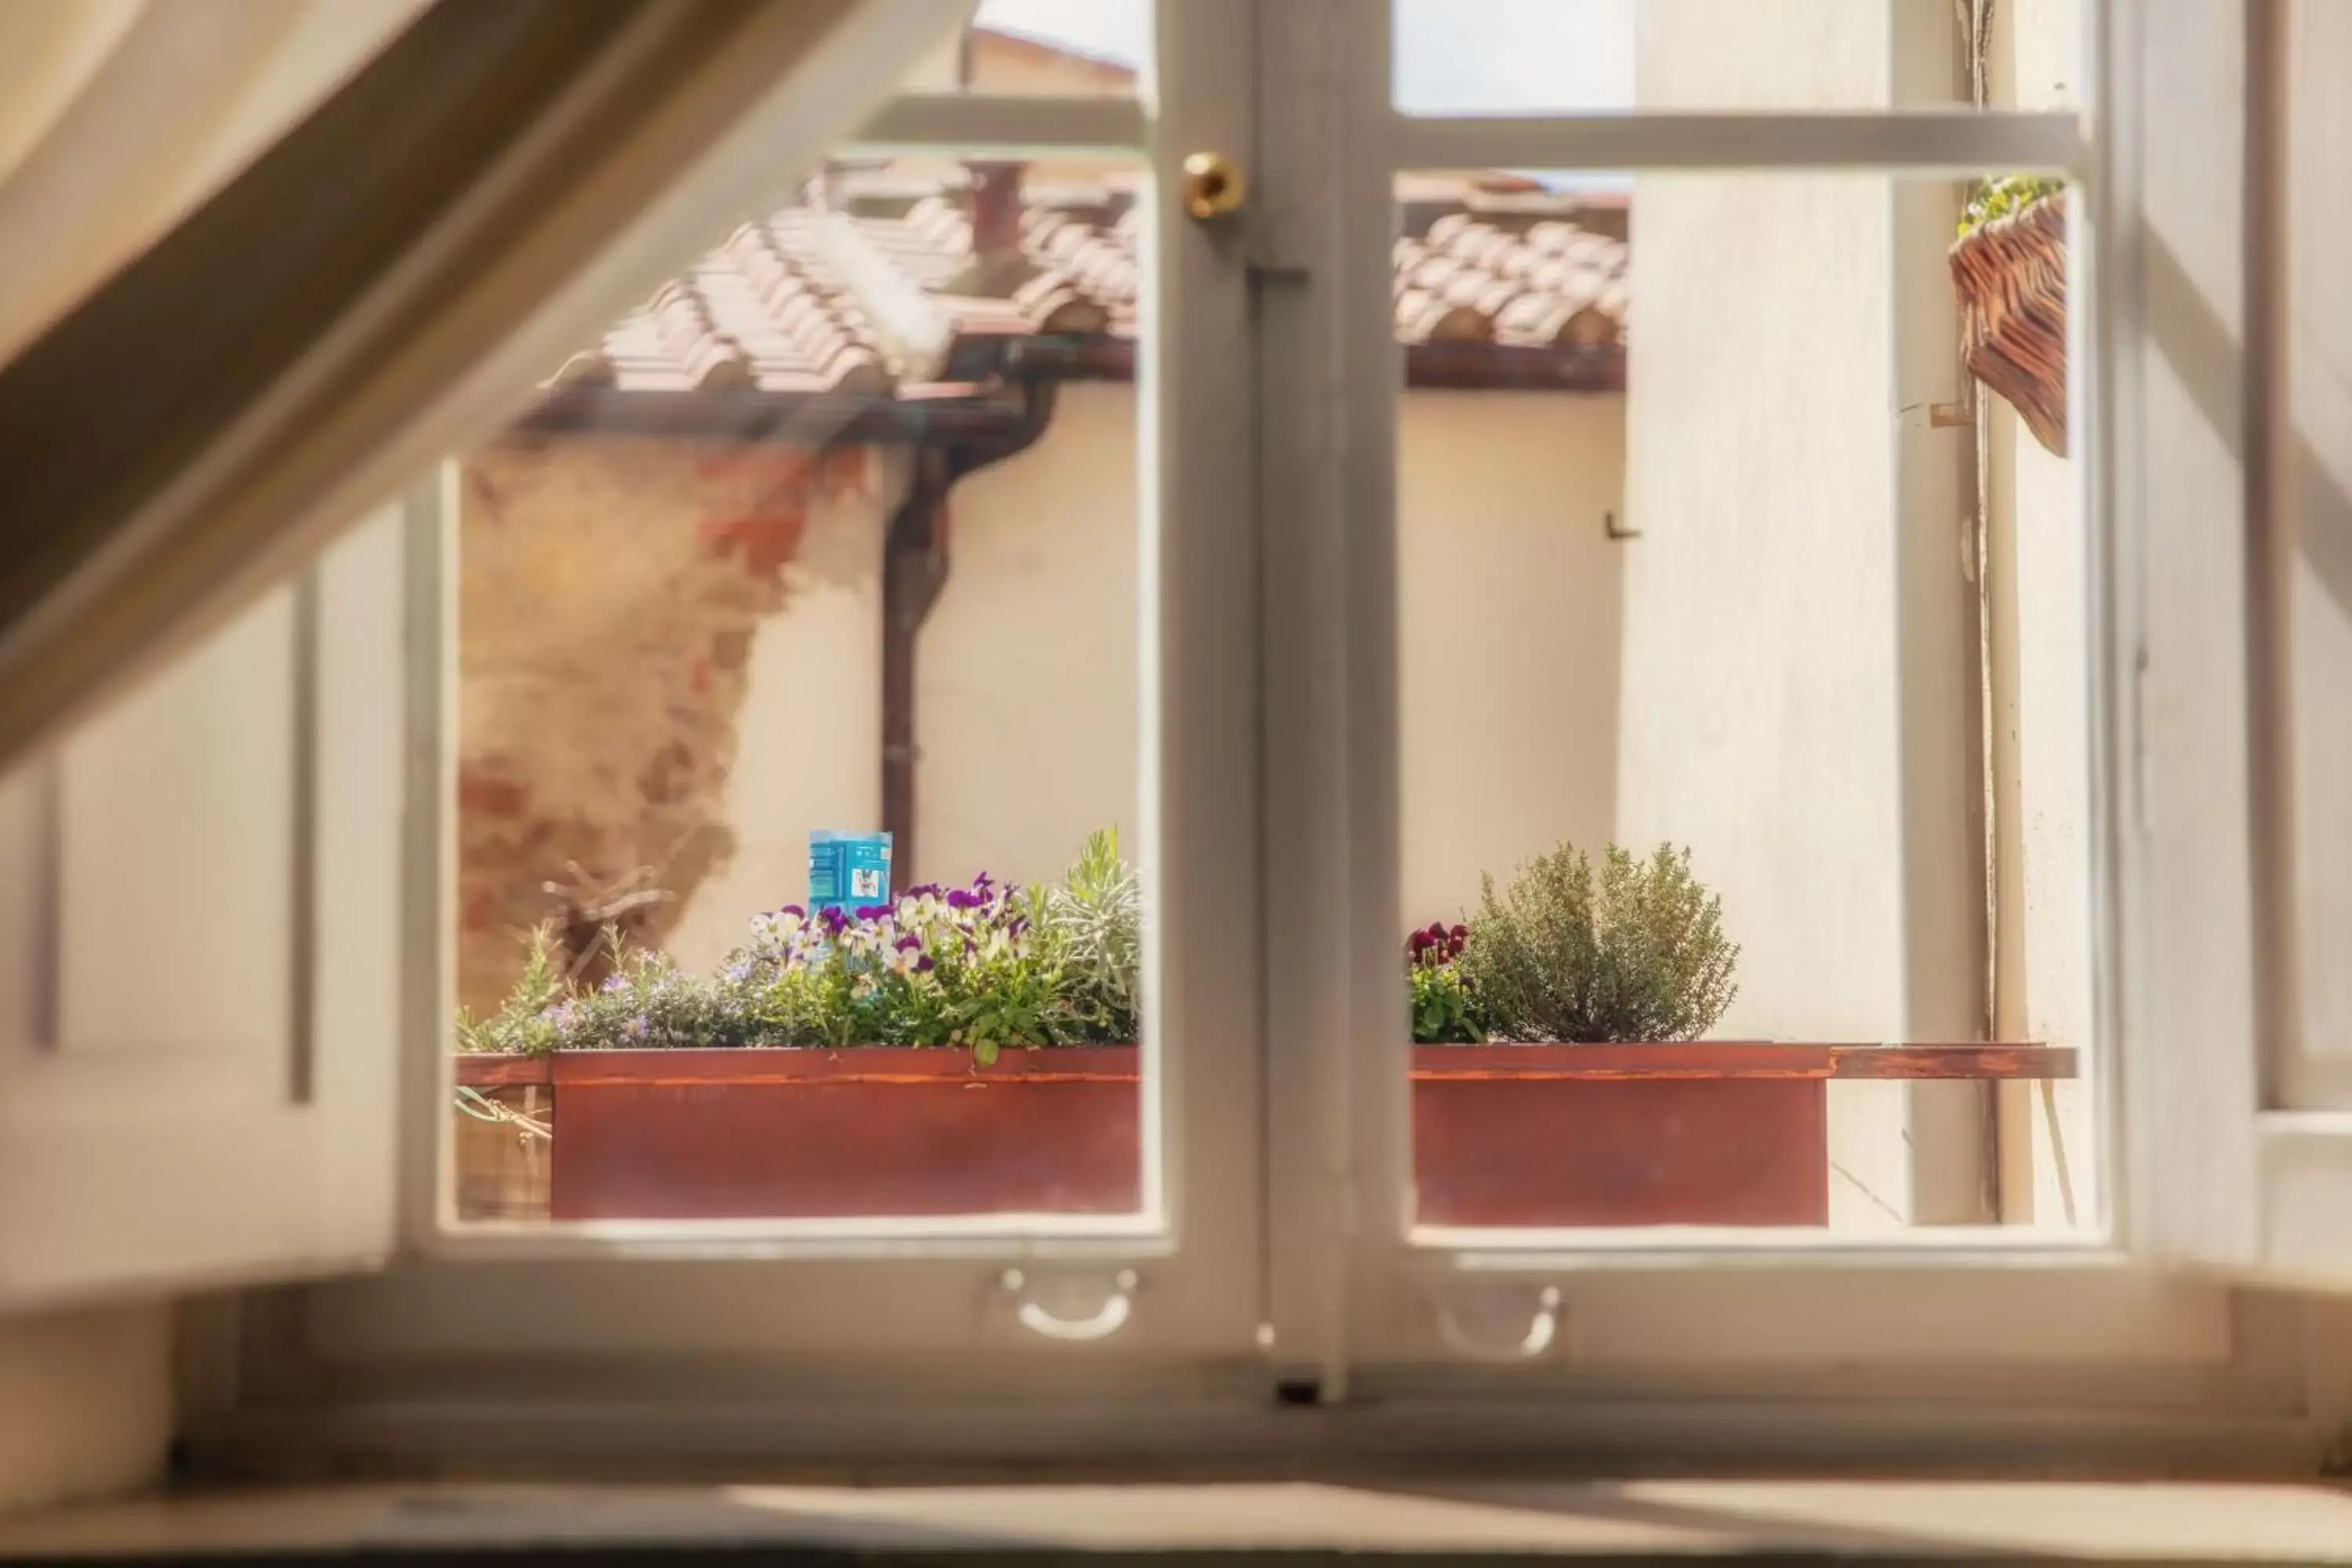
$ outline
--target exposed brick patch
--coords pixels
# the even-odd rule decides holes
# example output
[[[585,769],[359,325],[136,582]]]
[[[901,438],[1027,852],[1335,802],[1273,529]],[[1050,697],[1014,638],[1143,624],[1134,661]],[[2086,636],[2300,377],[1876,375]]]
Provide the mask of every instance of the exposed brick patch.
[[[457,786],[460,813],[479,813],[499,816],[513,816],[521,813],[529,802],[528,787],[510,779],[499,777],[476,765],[460,765]]]
[[[714,635],[709,657],[713,667],[719,669],[730,671],[741,669],[748,660],[751,639],[748,633],[732,629]]]
[[[459,872],[461,1001],[478,1011],[495,1006],[511,982],[520,955],[520,932],[573,914],[579,889],[614,886],[647,866],[670,899],[633,908],[622,923],[632,941],[659,942],[697,886],[734,851],[723,811],[756,628],[786,603],[785,572],[805,532],[812,498],[863,484],[864,459],[812,461],[803,453],[635,437],[499,443],[467,462],[461,524]]]
[[[683,742],[674,741],[661,748],[641,771],[638,779],[638,794],[647,804],[657,805],[669,804],[680,798],[691,785],[695,773],[695,756]]]

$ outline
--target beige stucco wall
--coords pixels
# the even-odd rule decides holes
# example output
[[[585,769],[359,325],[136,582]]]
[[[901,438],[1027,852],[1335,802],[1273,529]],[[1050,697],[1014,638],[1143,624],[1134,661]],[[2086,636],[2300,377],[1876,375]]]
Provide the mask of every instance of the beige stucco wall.
[[[1135,89],[1135,71],[1111,61],[1065,51],[1036,41],[981,26],[973,28],[971,63],[971,90],[998,95],[1131,95]],[[901,90],[915,92],[957,91],[963,43],[961,36],[952,36],[922,58],[905,78]]]
[[[1621,630],[1620,567],[1629,542],[1608,538],[1606,516],[1623,513],[1625,398],[1464,392],[1408,394],[1399,433],[1402,892],[1407,920],[1454,919],[1476,902],[1482,871],[1505,880],[1519,863],[1565,839],[1591,847],[1609,840],[1616,826]]]
[[[2085,1047],[2094,1040],[2089,697],[2089,558],[2076,465],[2041,447],[2006,403],[1990,400],[1990,500],[1993,524],[2014,537],[2018,823],[2022,973],[2005,980],[2004,1009],[2030,1037]],[[2009,1090],[2003,1136],[2026,1145],[2005,1150],[2004,1206],[2012,1220],[2043,1225],[2088,1224],[2098,1213],[2097,1162],[2091,1108],[2094,1079]],[[2079,19],[2074,0],[2021,0],[2000,10],[1990,62],[1994,101],[2025,110],[2060,107],[2074,102]]]
[[[1898,386],[1895,345],[1897,200],[1877,176],[1643,177],[1632,201],[1633,398],[1628,425],[1628,548],[1618,823],[1627,841],[1687,844],[1698,874],[1722,893],[1729,933],[1743,945],[1739,996],[1717,1031],[1727,1037],[1879,1040],[1974,1037],[1972,957],[1982,900],[1967,814],[1966,691],[1970,669],[1961,621],[1957,496],[1934,515],[1913,515],[1923,475],[1895,463],[1934,462],[1934,447],[1899,443],[1898,408],[1958,388]],[[1794,0],[1769,6],[1670,0],[1637,16],[1636,97],[1642,107],[1879,107],[1890,103],[1893,12],[1885,0]],[[1897,1225],[1940,1211],[1939,1194],[1923,1191],[1921,1100],[1901,1085],[1839,1084],[1832,1092],[1832,1224],[1858,1228]]]
[[[905,456],[875,454],[876,480],[862,493],[820,500],[812,507],[797,555],[783,570],[784,608],[761,621],[751,634],[743,705],[733,719],[733,762],[716,808],[733,847],[688,897],[665,942],[671,953],[688,967],[709,968],[741,940],[750,916],[804,898],[810,830],[878,826],[881,633],[879,567],[886,521],[905,489]]]
[[[1503,872],[1564,837],[1594,843],[1611,834],[1615,784],[1619,545],[1605,538],[1603,514],[1621,509],[1624,400],[1615,396],[1418,392],[1406,397],[1401,438],[1405,909],[1423,919],[1456,912],[1475,901],[1482,870]],[[968,478],[952,492],[952,573],[921,638],[919,686],[919,876],[963,879],[982,869],[1023,881],[1058,875],[1094,826],[1138,824],[1138,550],[1135,406],[1129,386],[1066,386],[1049,431],[1032,450]],[[830,563],[787,568],[788,605],[755,633],[725,811],[735,853],[694,891],[667,941],[683,963],[716,961],[751,913],[803,894],[807,829],[877,821],[879,500],[813,523],[808,544]]]
[[[1997,403],[1992,415],[1991,479],[1996,524],[2014,530],[2017,542],[2017,753],[2021,870],[2022,972],[2014,1005],[2029,1037],[2084,1047],[2094,1039],[2090,797],[2088,551],[2074,467],[2041,447],[2011,408]],[[2087,1080],[2018,1090],[2009,1125],[2029,1140],[2027,1162],[2007,1162],[2031,1182],[2031,1205],[2010,1202],[2011,1218],[2045,1224],[2088,1223],[2097,1215],[2096,1162]]]
[[[0,1513],[65,1500],[130,1491],[159,1479],[173,1430],[172,1332],[169,1307],[157,1303],[0,1321]]]
[[[1910,0],[1634,0],[1634,102],[1640,109],[1734,110],[1868,110],[1886,107],[1889,9]]]
[[[1126,385],[1075,384],[1063,388],[1049,430],[1029,451],[965,479],[950,497],[953,571],[923,633],[918,680],[918,833],[924,877],[960,879],[981,870],[1026,882],[1059,875],[1091,829],[1118,823],[1132,836],[1138,824],[1139,634],[1137,427],[1133,390]]]
[[[621,922],[633,940],[666,942],[709,875],[725,872],[739,889],[768,872],[764,851],[794,811],[790,792],[815,788],[818,806],[834,757],[855,752],[870,769],[874,748],[856,687],[873,667],[876,638],[849,631],[823,585],[830,574],[854,580],[874,552],[843,541],[890,503],[896,480],[885,461],[860,449],[819,463],[797,448],[603,436],[500,442],[467,460],[460,494],[459,696],[459,996],[478,1011],[495,1005],[519,963],[518,932],[559,914],[562,900],[544,889],[577,867],[600,889],[648,867],[651,884],[680,897],[635,910]],[[752,784],[736,782],[740,712],[759,631],[799,594],[811,599],[803,668],[779,672],[770,690],[842,689],[785,708],[764,726]],[[778,771],[779,747],[801,755],[781,800],[760,793]],[[761,840],[745,856],[734,837],[738,821]]]
[[[1598,843],[1612,831],[1618,673],[1618,550],[1603,521],[1622,507],[1623,397],[1508,393],[1411,393],[1400,435],[1400,545],[1404,592],[1404,909],[1423,920],[1468,908],[1487,868],[1501,874],[1562,838]],[[1055,877],[1098,825],[1137,830],[1139,591],[1134,393],[1123,385],[1070,385],[1038,447],[965,479],[952,496],[952,571],[923,635],[918,679],[918,837],[921,877]],[[784,570],[789,605],[755,631],[724,815],[735,850],[687,900],[667,944],[687,964],[716,962],[751,914],[804,892],[808,827],[868,826],[879,816],[879,531],[894,477],[866,500],[815,515],[803,560]]]

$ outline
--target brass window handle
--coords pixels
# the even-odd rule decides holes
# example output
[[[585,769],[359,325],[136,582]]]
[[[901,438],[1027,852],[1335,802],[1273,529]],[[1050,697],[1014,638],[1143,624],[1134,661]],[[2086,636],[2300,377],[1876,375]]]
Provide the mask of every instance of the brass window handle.
[[[1199,152],[1187,155],[1181,163],[1185,208],[1193,219],[1204,222],[1233,212],[1242,205],[1246,194],[1245,180],[1240,168],[1224,155],[1212,152]]]

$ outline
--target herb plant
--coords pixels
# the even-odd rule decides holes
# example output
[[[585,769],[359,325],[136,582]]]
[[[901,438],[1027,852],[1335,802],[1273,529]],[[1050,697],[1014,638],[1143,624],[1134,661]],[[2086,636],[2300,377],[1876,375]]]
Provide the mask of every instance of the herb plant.
[[[1045,890],[1041,921],[1049,955],[1061,971],[1067,1006],[1093,1037],[1132,1041],[1139,1035],[1141,957],[1141,891],[1139,872],[1120,858],[1116,826],[1092,834],[1061,884]]]
[[[460,1048],[467,1051],[537,1053],[554,1048],[551,1029],[542,1015],[564,997],[568,988],[563,956],[556,929],[551,925],[539,928],[529,935],[522,972],[498,1012],[486,1019],[476,1019],[468,1010],[460,1009],[455,1025]]]
[[[1498,893],[1490,876],[1455,963],[1494,1034],[1512,1040],[1585,1042],[1696,1039],[1717,1022],[1736,994],[1734,974],[1739,949],[1722,934],[1720,902],[1690,872],[1688,851],[1662,845],[1646,862],[1612,845],[1604,851],[1598,876],[1589,857],[1567,844],[1526,864],[1507,889]]]

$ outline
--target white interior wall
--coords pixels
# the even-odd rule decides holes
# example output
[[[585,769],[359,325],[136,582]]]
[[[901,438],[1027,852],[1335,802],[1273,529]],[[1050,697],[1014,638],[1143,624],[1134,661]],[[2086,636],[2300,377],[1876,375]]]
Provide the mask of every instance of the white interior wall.
[[[160,1478],[173,1429],[172,1321],[168,1306],[153,1303],[0,1321],[0,1514],[70,1500],[131,1491]]]
[[[0,1514],[75,1498],[106,1495],[141,1486],[159,1475],[172,1427],[171,1317],[168,1306],[154,1305],[21,1317],[0,1321]],[[40,894],[30,876],[0,879],[0,1053],[43,1051],[37,1002],[47,941]],[[41,829],[30,773],[19,772],[0,782],[0,862],[19,870],[35,863]]]

